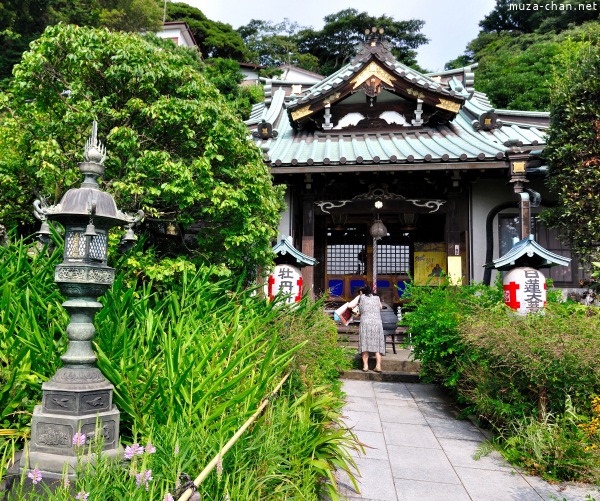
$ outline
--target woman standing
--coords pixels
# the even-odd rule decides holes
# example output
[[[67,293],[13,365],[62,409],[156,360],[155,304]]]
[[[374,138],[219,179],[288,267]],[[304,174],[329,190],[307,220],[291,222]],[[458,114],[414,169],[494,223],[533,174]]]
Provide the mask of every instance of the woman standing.
[[[375,352],[376,362],[375,372],[381,372],[381,365],[382,355],[385,355],[385,339],[380,312],[383,308],[379,296],[374,296],[370,287],[364,286],[359,289],[359,295],[350,305],[355,302],[359,305],[360,315],[359,340],[359,350],[362,354],[363,366],[363,371],[368,371],[368,360],[369,352]]]

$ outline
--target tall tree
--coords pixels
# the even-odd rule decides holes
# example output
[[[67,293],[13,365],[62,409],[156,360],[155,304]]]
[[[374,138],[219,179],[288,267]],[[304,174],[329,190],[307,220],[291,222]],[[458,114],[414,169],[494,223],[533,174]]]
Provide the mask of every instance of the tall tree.
[[[319,72],[327,75],[336,71],[347,63],[355,53],[357,45],[364,40],[366,30],[374,26],[385,29],[385,39],[391,46],[392,52],[400,62],[418,68],[416,60],[416,49],[428,41],[424,34],[419,33],[425,22],[419,20],[397,21],[391,17],[383,15],[378,17],[371,16],[365,12],[360,12],[356,9],[349,8],[324,17],[325,25],[321,31],[307,30],[299,33],[298,47],[300,52],[317,56],[319,60]]]
[[[570,38],[578,39],[591,27],[597,26],[598,11],[588,8],[594,5],[578,0],[544,0],[534,3],[506,0],[497,0],[495,9],[480,22],[481,30],[477,37],[469,43],[464,54],[446,64],[446,69],[455,68],[478,62],[475,84],[477,89],[486,93],[495,107],[500,108],[545,111],[550,109],[550,88],[552,71],[557,55],[562,51],[562,44]]]
[[[232,59],[243,62],[249,61],[249,52],[244,42],[238,33],[228,24],[210,20],[200,10],[185,3],[173,3],[169,2],[167,5],[167,21],[183,21],[187,22],[194,37],[202,53],[205,58],[219,58]]]
[[[171,222],[183,230],[194,221],[201,227],[192,253],[231,271],[270,262],[270,240],[275,237],[282,201],[281,190],[274,188],[260,150],[247,138],[247,129],[218,91],[201,73],[202,63],[197,52],[152,43],[156,38],[67,25],[58,25],[47,29],[24,56],[6,93],[0,94],[0,108],[5,110],[0,125],[0,221],[8,227],[31,223],[31,204],[36,197],[56,204],[64,191],[81,181],[75,164],[82,159],[82,149],[93,119],[98,120],[100,137],[105,141],[108,152],[104,185],[116,198],[118,205],[129,211],[144,210],[150,218]],[[163,252],[182,251],[183,242],[179,240],[171,246],[157,240]]]
[[[157,31],[162,24],[162,13],[157,0],[3,0],[0,4],[0,80],[10,77],[13,66],[18,62],[30,43],[41,35],[46,27],[62,22],[66,24],[76,24],[82,26],[105,26],[111,29],[126,31]]]
[[[597,39],[580,42],[569,41],[560,58],[564,71],[554,73],[552,93],[551,121],[545,154],[549,162],[548,184],[559,197],[557,206],[546,212],[543,216],[547,223],[557,229],[564,240],[572,242],[573,247],[587,262],[600,260],[600,179],[600,80],[596,77],[600,72],[600,44]]]
[[[297,66],[312,71],[318,71],[318,58],[309,53],[300,53],[298,45],[300,32],[307,30],[307,28],[302,27],[297,23],[286,18],[280,23],[252,19],[247,25],[241,27],[237,30],[249,49],[254,62],[268,67],[272,69],[285,64]]]

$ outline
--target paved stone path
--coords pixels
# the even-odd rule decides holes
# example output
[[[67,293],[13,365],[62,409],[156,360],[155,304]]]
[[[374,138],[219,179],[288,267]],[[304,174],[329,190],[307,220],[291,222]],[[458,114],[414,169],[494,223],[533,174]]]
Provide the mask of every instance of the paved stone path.
[[[343,390],[347,395],[347,403],[344,409],[345,422],[356,434],[359,440],[371,448],[365,447],[365,455],[353,454],[361,474],[359,481],[360,494],[355,491],[346,475],[339,472],[338,479],[342,493],[351,501],[535,501],[551,499],[573,501],[588,501],[587,494],[600,501],[600,492],[592,486],[564,485],[552,485],[538,478],[522,474],[505,463],[499,453],[495,452],[476,461],[473,456],[479,444],[486,439],[482,432],[469,421],[455,420],[456,410],[449,399],[435,385],[348,380],[343,380]]]

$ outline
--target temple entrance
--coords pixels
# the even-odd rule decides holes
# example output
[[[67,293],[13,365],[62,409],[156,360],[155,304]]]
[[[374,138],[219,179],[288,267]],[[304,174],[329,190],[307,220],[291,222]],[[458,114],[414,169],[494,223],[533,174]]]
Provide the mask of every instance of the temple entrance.
[[[322,250],[318,273],[322,278],[321,282],[323,291],[329,289],[332,301],[347,301],[358,294],[358,289],[365,285],[373,286],[374,268],[374,261],[377,261],[377,290],[383,301],[390,305],[402,303],[403,299],[402,295],[406,286],[415,275],[415,248],[419,249],[425,243],[439,243],[444,246],[445,224],[445,215],[437,214],[380,214],[388,233],[377,243],[377,259],[374,260],[373,238],[368,231],[374,220],[373,214],[347,215],[343,217],[322,216],[320,223],[320,235],[316,235]]]

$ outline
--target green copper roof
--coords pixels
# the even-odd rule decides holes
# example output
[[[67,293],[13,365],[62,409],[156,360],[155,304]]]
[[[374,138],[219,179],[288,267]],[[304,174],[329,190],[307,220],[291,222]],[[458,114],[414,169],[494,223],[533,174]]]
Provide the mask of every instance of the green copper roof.
[[[533,235],[529,235],[529,237],[515,243],[511,250],[504,255],[484,265],[484,267],[504,271],[523,266],[530,266],[536,268],[546,268],[561,265],[568,266],[572,259],[558,255],[547,250],[537,243],[534,239]]]
[[[319,262],[314,258],[306,255],[301,252],[294,247],[293,246],[288,239],[284,237],[280,240],[281,241],[272,248],[273,252],[281,256],[289,255],[292,259],[294,259],[299,267],[308,266],[315,266]]]
[[[255,106],[246,124],[252,128],[263,120],[269,122],[277,132],[277,137],[256,140],[272,167],[286,168],[322,166],[322,172],[329,166],[346,165],[403,164],[417,164],[456,163],[456,168],[461,168],[460,163],[487,162],[496,167],[507,167],[506,154],[509,142],[528,148],[535,146],[542,150],[545,143],[545,131],[549,123],[549,113],[495,110],[484,94],[473,89],[473,66],[435,74],[423,75],[395,61],[388,50],[364,48],[348,65],[298,95],[289,95],[290,87],[278,86],[277,81],[267,81],[265,102]],[[368,61],[375,61],[415,87],[419,86],[437,94],[440,99],[451,99],[458,107],[450,120],[434,125],[410,126],[410,115],[402,116],[403,124],[389,122],[385,128],[365,129],[352,129],[312,130],[292,120],[290,110],[299,110],[308,103],[324,102],[318,98],[325,95],[333,108],[336,102],[336,88],[345,86]],[[495,117],[496,126],[486,131],[480,122],[491,114]]]

